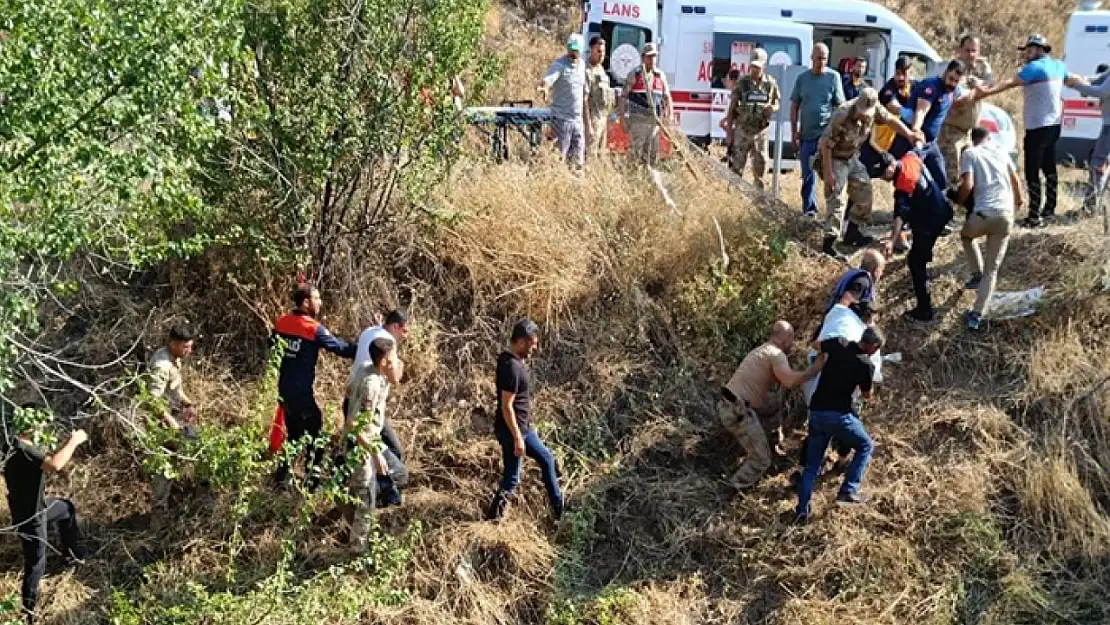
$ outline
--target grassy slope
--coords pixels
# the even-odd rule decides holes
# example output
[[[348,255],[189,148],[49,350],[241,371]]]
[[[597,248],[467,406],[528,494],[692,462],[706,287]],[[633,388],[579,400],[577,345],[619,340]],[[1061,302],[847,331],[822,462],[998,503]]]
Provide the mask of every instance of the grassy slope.
[[[396,418],[416,480],[404,507],[382,515],[388,534],[402,537],[413,519],[423,523],[410,560],[383,581],[413,594],[397,607],[357,607],[380,594],[381,575],[342,575],[339,582],[311,585],[307,597],[273,614],[249,592],[282,558],[279,530],[295,513],[296,497],[263,497],[253,504],[239,540],[228,532],[232,495],[187,500],[171,524],[153,526],[146,514],[146,491],[131,456],[108,429],[52,491],[72,494],[91,528],[96,554],[89,567],[47,578],[47,623],[95,623],[104,619],[112,588],[160,602],[184,603],[191,582],[238,597],[206,612],[215,623],[373,622],[556,623],[1110,623],[1107,604],[1110,475],[1107,471],[1105,328],[1110,306],[1097,289],[1103,244],[1092,223],[1017,236],[1000,279],[1004,290],[1047,284],[1056,298],[1035,318],[999,324],[981,337],[960,331],[957,314],[972,298],[957,287],[966,269],[953,238],[939,246],[936,297],[949,312],[934,329],[909,328],[896,320],[911,298],[903,262],[895,262],[883,284],[884,329],[907,362],[890,368],[887,385],[865,416],[879,446],[866,482],[876,504],[853,514],[831,509],[829,483],[817,495],[818,521],[800,530],[783,522],[792,505],[784,460],[749,497],[730,500],[722,486],[737,461],[737,448],[714,422],[713,390],[777,315],[786,317],[808,335],[838,268],[783,242],[780,232],[814,241],[818,234],[742,200],[718,182],[672,170],[666,177],[684,216],[668,214],[643,176],[596,169],[580,184],[545,156],[530,165],[464,164],[447,187],[436,228],[398,234],[385,245],[404,251],[405,263],[381,262],[382,281],[352,280],[349,294],[332,294],[330,325],[344,335],[356,332],[365,303],[412,297],[418,325],[405,354],[413,380],[395,393]],[[548,522],[537,474],[525,475],[522,504],[500,526],[481,522],[479,513],[497,478],[498,453],[488,434],[491,362],[508,323],[525,311],[544,321],[548,339],[535,367],[541,428],[560,455],[574,511],[559,528]],[[209,418],[235,424],[262,417],[246,405],[257,382],[226,363],[249,356],[231,340],[208,341],[187,380]],[[549,36],[491,36],[491,43],[516,58],[497,97],[530,93],[533,75],[558,49]],[[337,523],[321,515],[298,547],[292,573],[302,579],[344,560]],[[1061,24],[1053,10],[982,5],[996,50],[1025,30],[1016,22]],[[324,358],[318,392],[336,398],[345,367]],[[170,274],[174,308],[197,307],[180,275]],[[720,221],[731,265],[722,271],[714,217]],[[0,593],[18,590],[18,570],[0,575]],[[7,540],[0,547],[3,560],[18,563],[18,546]],[[151,301],[125,301],[130,314],[143,318]],[[262,334],[245,321],[233,327],[238,339]],[[222,579],[233,548],[239,578]],[[264,317],[280,308],[260,303]]]

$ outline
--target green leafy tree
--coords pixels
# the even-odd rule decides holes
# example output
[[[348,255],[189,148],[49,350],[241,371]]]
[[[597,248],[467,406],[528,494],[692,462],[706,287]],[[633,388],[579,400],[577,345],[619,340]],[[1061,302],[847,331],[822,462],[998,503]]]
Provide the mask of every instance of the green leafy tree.
[[[487,0],[383,0],[372,3],[355,0],[262,0],[243,7],[244,49],[233,69],[231,83],[237,96],[234,128],[210,160],[210,203],[225,208],[228,228],[248,250],[266,250],[258,256],[264,263],[304,267],[318,284],[326,280],[327,268],[337,258],[378,233],[381,228],[436,191],[460,139],[461,120],[454,105],[452,87],[456,78],[466,74],[472,93],[492,74],[492,60],[478,56]]]
[[[0,282],[0,394],[6,401],[19,373],[28,379],[71,378],[69,372],[80,364],[67,362],[58,352],[37,343],[45,319],[68,312],[64,303],[95,275],[102,279],[125,279],[130,272],[172,256],[198,253],[211,239],[194,227],[203,205],[193,182],[199,170],[197,156],[220,135],[222,125],[209,106],[222,78],[212,59],[228,58],[237,47],[237,0],[5,0],[0,3]]]

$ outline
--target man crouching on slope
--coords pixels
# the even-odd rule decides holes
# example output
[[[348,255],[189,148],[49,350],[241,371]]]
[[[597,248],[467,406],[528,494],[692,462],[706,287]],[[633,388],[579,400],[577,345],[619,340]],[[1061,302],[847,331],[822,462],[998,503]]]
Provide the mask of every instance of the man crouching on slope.
[[[753,350],[744,358],[729,381],[721,390],[722,397],[718,404],[718,416],[723,426],[736,437],[746,456],[744,461],[731,479],[732,486],[740,491],[754,486],[771,464],[771,446],[767,432],[778,432],[781,437],[781,404],[778,397],[771,394],[772,388],[777,382],[783,389],[795,389],[816,376],[824,364],[824,356],[819,358],[803,372],[793,371],[786,356],[794,341],[795,331],[787,321],[779,320],[774,325],[769,340]]]

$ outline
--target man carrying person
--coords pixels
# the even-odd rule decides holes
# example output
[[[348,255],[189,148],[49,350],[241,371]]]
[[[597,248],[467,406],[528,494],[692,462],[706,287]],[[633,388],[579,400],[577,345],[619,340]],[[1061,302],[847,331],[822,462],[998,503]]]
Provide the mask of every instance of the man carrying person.
[[[409,334],[409,319],[406,311],[395,309],[387,314],[383,323],[368,327],[360,333],[348,384],[352,381],[362,365],[371,361],[370,346],[375,340],[383,339],[396,345],[398,349],[394,359],[395,374],[399,383],[403,375],[403,364],[399,356],[399,348]],[[404,460],[403,448],[387,413],[380,434],[385,445],[400,462]],[[343,410],[345,416],[348,411],[349,396],[344,399]],[[375,312],[375,317],[380,318]]]
[[[389,384],[398,382],[401,374],[396,341],[378,336],[368,346],[369,359],[357,365],[348,386],[348,401],[343,430],[349,452],[360,452],[350,483],[351,496],[355,503],[348,508],[347,516],[350,527],[349,543],[353,551],[364,554],[368,547],[369,535],[380,495],[386,505],[398,505],[402,499],[396,487],[407,481],[407,473],[384,443],[381,437],[385,421]]]
[[[197,414],[195,406],[184,392],[181,368],[182,360],[192,353],[195,337],[191,330],[182,326],[174,326],[170,331],[165,345],[154,352],[147,363],[149,396],[155,401],[154,410],[164,425],[172,430],[181,432],[187,438],[196,438]],[[163,512],[168,506],[172,488],[172,482],[158,471],[151,478],[152,507]]]
[[[308,487],[313,490],[318,484],[325,449],[315,441],[323,428],[322,414],[314,396],[315,370],[320,350],[324,349],[344,358],[353,359],[356,353],[356,346],[334,336],[317,319],[324,305],[318,290],[306,284],[296,286],[292,296],[295,309],[277,320],[273,332],[273,338],[284,343],[279,372],[278,391],[283,408],[288,442],[296,443],[306,436],[311,439],[308,466]],[[294,458],[282,458],[274,475],[275,483],[282,486],[288,478]]]
[[[917,303],[916,307],[905,314],[908,319],[918,321],[932,321],[934,313],[928,288],[927,265],[932,259],[933,248],[942,231],[952,218],[953,212],[946,195],[948,184],[941,154],[935,143],[930,143],[923,148],[907,152],[899,161],[888,155],[883,179],[895,183],[895,215],[892,236],[885,246],[885,253],[888,258],[892,255],[894,243],[900,239],[903,223],[909,222],[913,230],[913,241],[907,260]]]
[[[34,624],[40,583],[46,567],[46,558],[49,547],[49,526],[56,525],[62,540],[63,554],[70,562],[82,562],[87,554],[77,523],[75,505],[69,500],[45,496],[46,474],[59,472],[67,466],[77,448],[87,440],[87,434],[81,429],[73,431],[64,445],[51,455],[33,443],[31,428],[21,423],[18,411],[13,420],[7,422],[9,432],[19,432],[13,439],[3,441],[5,447],[3,472],[8,493],[8,502],[12,517],[12,528],[21,540],[24,562],[21,592],[22,606],[28,624]],[[19,411],[34,410],[29,406],[23,406]]]
[[[793,148],[801,163],[802,186],[801,191],[804,215],[816,218],[818,213],[816,187],[818,172],[813,169],[813,161],[818,152],[818,144],[835,111],[845,101],[841,79],[836,71],[828,67],[829,49],[824,43],[818,43],[813,46],[811,58],[811,70],[803,73],[797,77],[791,97],[791,123]]]
[[[1055,212],[1057,205],[1058,178],[1056,160],[1056,145],[1060,136],[1063,111],[1062,88],[1069,75],[1064,64],[1050,56],[1052,48],[1042,35],[1033,33],[1019,49],[1023,52],[1025,64],[1014,77],[984,91],[984,96],[992,96],[1017,87],[1023,87],[1023,114],[1025,133],[1023,145],[1025,178],[1029,193],[1029,213],[1022,225],[1029,228],[1040,227],[1055,220]],[[1042,172],[1044,176],[1044,186],[1041,181]]]
[[[1084,200],[1083,209],[1092,213],[1102,208],[1102,198],[1107,182],[1107,173],[1110,168],[1110,79],[1110,75],[1104,70],[1090,81],[1080,76],[1070,75],[1066,81],[1067,86],[1076,90],[1084,97],[1099,99],[1102,123],[1100,132],[1093,149],[1089,166],[1089,187]]]
[[[863,57],[855,57],[849,74],[843,77],[842,84],[843,94],[846,100],[852,100],[859,96],[861,90],[868,86],[864,78],[867,69],[868,63],[867,59]]]
[[[873,442],[854,410],[853,403],[857,388],[865,401],[872,397],[872,382],[875,372],[870,356],[879,350],[884,341],[876,329],[868,327],[856,343],[841,337],[821,341],[821,352],[827,355],[826,365],[809,404],[809,439],[807,444],[805,466],[798,487],[797,523],[806,523],[811,515],[810,501],[817,477],[824,463],[825,453],[831,439],[835,439],[846,444],[855,452],[837,497],[838,505],[860,505],[867,502],[867,497],[858,493],[873,450]]]
[[[824,358],[819,359],[802,372],[795,372],[790,366],[787,355],[794,342],[794,330],[788,322],[779,319],[774,325],[769,340],[746,355],[728,382],[721,390],[722,397],[717,406],[719,420],[726,429],[735,436],[746,457],[730,481],[735,490],[742,491],[754,486],[771,464],[772,448],[767,432],[776,432],[776,445],[781,441],[781,402],[770,393],[776,383],[784,389],[795,389],[816,376],[824,364]]]
[[[840,107],[830,120],[820,140],[819,151],[820,172],[824,181],[827,213],[822,251],[833,258],[843,260],[843,256],[834,246],[844,231],[845,242],[859,246],[870,245],[875,240],[863,233],[859,226],[870,218],[872,203],[871,175],[859,159],[862,146],[872,140],[872,129],[876,121],[893,126],[897,132],[912,141],[921,141],[921,132],[913,133],[897,118],[878,105],[878,93],[872,88],[866,86],[859,96]],[[852,198],[854,214],[850,215],[847,230],[843,229],[844,211],[843,196],[846,189]]]
[[[994,290],[998,271],[1005,254],[1016,210],[1023,202],[1021,186],[1016,169],[1008,155],[992,146],[986,129],[978,127],[971,132],[973,146],[964,152],[960,172],[960,182],[957,194],[958,203],[969,206],[969,214],[961,234],[964,250],[972,268],[972,276],[965,288],[978,290],[974,305],[967,315],[967,327],[975,331],[979,328]],[[986,237],[985,263],[976,241],[980,237]]]
[[[649,42],[644,44],[642,55],[642,65],[634,70],[626,79],[618,104],[618,118],[629,135],[632,154],[651,167],[654,163],[658,154],[660,126],[671,122],[674,109],[670,88],[665,73],[656,66],[658,52],[655,43]]]
[[[550,106],[552,117],[552,125],[562,159],[581,169],[584,160],[585,140],[585,128],[583,117],[586,107],[586,77],[585,64],[581,58],[584,42],[581,34],[573,33],[567,40],[567,53],[554,61],[547,69],[541,82],[539,89],[545,96],[551,91],[552,95]]]
[[[558,521],[562,517],[565,501],[559,485],[559,477],[554,455],[545,445],[532,425],[532,419],[529,372],[525,364],[539,346],[539,329],[533,321],[526,319],[517,323],[512,330],[509,350],[501,353],[497,360],[496,375],[497,409],[494,432],[502,450],[503,472],[499,488],[487,510],[487,519],[499,520],[504,514],[519,482],[523,456],[527,455],[539,464],[554,519]]]
[[[901,119],[913,129],[924,133],[924,141],[930,144],[937,140],[942,126],[951,108],[956,101],[956,92],[967,72],[966,67],[962,61],[955,59],[950,61],[942,75],[927,78],[918,82],[911,93],[909,104],[902,109]],[[896,138],[891,148],[890,152],[896,159],[913,149],[914,144],[904,138]],[[980,96],[981,92],[977,90],[960,95],[960,100],[971,100]]]
[[[957,185],[960,177],[962,153],[971,145],[970,133],[978,124],[981,111],[980,99],[973,98],[961,98],[954,102],[941,127],[937,140],[944,159],[949,183],[953,186]],[[989,64],[979,56],[979,38],[966,34],[961,40],[958,50],[958,58],[967,68],[963,87],[972,92],[981,86],[988,87],[993,84],[993,76]]]
[[[587,112],[585,119],[586,138],[591,158],[598,158],[607,148],[607,130],[609,115],[613,105],[613,94],[608,73],[603,66],[606,42],[599,35],[591,38],[589,62],[586,71],[586,83],[585,92]]]
[[[722,124],[726,133],[726,141],[730,146],[730,168],[741,178],[750,155],[753,172],[753,184],[760,190],[764,189],[763,179],[767,170],[767,154],[769,139],[769,125],[771,117],[779,110],[780,94],[776,80],[764,71],[768,56],[765,50],[757,48],[752,51],[749,74],[737,80],[731,94],[730,104]]]

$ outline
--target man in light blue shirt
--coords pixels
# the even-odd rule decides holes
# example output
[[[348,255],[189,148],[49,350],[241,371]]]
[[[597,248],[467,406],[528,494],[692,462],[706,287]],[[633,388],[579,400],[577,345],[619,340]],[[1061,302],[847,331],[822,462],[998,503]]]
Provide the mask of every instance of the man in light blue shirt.
[[[1090,81],[1080,76],[1070,76],[1066,82],[1067,86],[1076,90],[1084,97],[1099,99],[1101,111],[1102,125],[1089,164],[1089,188],[1083,203],[1084,210],[1091,212],[1097,211],[1102,205],[1101,198],[1106,187],[1110,162],[1110,74],[1105,69]]]
[[[552,116],[552,124],[561,155],[566,160],[579,168],[583,166],[585,145],[583,112],[586,108],[586,67],[581,55],[584,45],[584,39],[581,34],[575,33],[569,37],[567,44],[567,54],[557,59],[547,68],[539,88],[546,96],[550,91],[551,99],[550,105]]]
[[[1039,34],[1033,34],[1019,50],[1023,52],[1025,64],[1014,77],[986,91],[983,95],[994,95],[1016,87],[1023,87],[1025,136],[1023,145],[1025,177],[1029,193],[1029,215],[1022,225],[1031,228],[1040,227],[1055,220],[1058,180],[1056,164],[1056,144],[1060,136],[1063,110],[1062,92],[1068,73],[1065,64],[1049,55],[1052,49],[1046,38]],[[1042,204],[1041,173],[1045,178]]]
[[[818,43],[813,46],[811,58],[813,69],[798,76],[792,93],[791,120],[793,147],[801,162],[803,211],[806,216],[816,217],[818,212],[816,191],[817,173],[812,168],[812,161],[818,150],[818,144],[834,112],[845,101],[840,74],[828,67],[829,51],[825,44]]]

